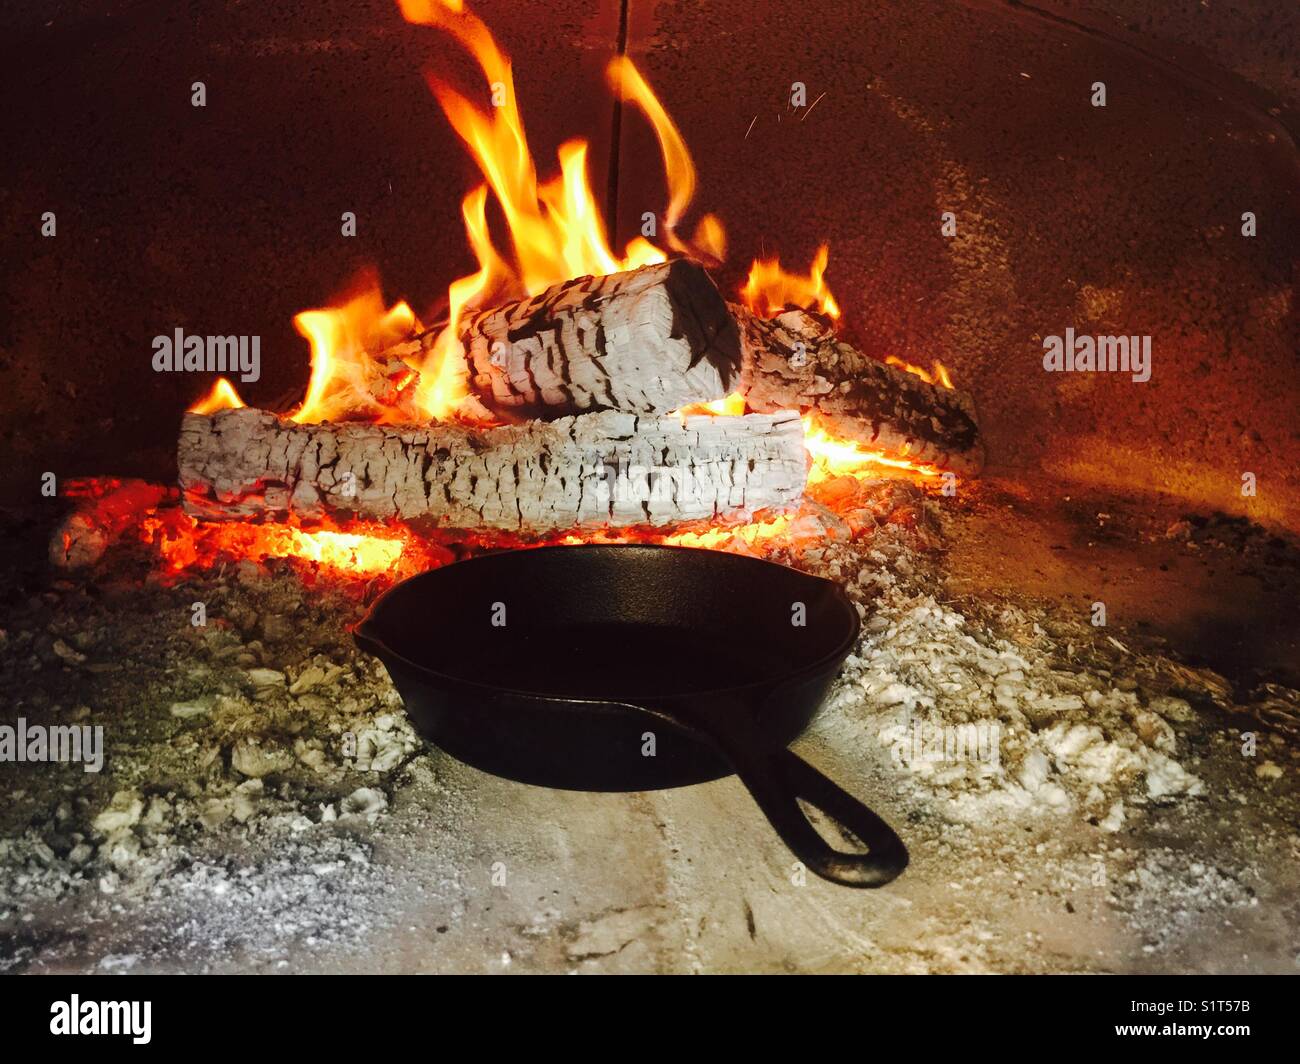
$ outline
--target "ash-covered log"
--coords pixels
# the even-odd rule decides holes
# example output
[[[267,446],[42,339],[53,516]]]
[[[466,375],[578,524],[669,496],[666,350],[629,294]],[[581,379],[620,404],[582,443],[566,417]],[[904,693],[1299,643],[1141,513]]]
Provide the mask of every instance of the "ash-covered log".
[[[727,417],[647,417],[613,411],[482,430],[456,425],[294,424],[267,412],[246,408],[185,416],[181,427],[178,458],[184,508],[208,520],[352,515],[461,529],[498,529],[527,533],[613,526],[668,526],[694,520],[747,524],[756,514],[782,511],[799,505],[806,478],[807,461],[800,418],[793,412]]]
[[[736,325],[721,294],[702,266],[680,259],[601,277],[581,277],[554,286],[532,298],[506,304],[472,317],[461,331],[468,357],[471,388],[486,406],[501,414],[532,417],[553,417],[609,408],[641,414],[668,412],[690,404],[720,399],[735,388],[740,373],[740,348]]]
[[[828,430],[838,436],[962,474],[977,474],[985,461],[973,400],[964,392],[928,382],[902,368],[869,357],[835,336],[828,326],[804,310],[791,310],[770,319],[762,319],[741,305],[730,306],[740,328],[743,357],[741,389],[749,409],[758,411],[791,410],[815,413]]]

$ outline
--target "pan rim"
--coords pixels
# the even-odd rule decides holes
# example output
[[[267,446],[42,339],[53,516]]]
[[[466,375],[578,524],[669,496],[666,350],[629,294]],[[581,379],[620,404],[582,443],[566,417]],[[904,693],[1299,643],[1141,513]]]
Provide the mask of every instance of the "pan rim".
[[[767,565],[794,573],[804,579],[827,585],[834,600],[842,607],[849,622],[845,637],[829,652],[777,679],[763,679],[735,685],[703,688],[656,695],[647,700],[659,701],[714,696],[736,697],[793,685],[816,676],[833,664],[837,667],[856,643],[861,631],[861,618],[842,586],[833,580],[813,575],[773,561],[703,548],[663,544],[630,544],[555,544],[518,548],[465,559],[417,574],[384,591],[370,606],[365,617],[352,628],[354,638],[375,648],[374,653],[383,661],[386,655],[419,674],[445,686],[493,696],[503,695],[566,706],[626,706],[642,709],[647,707],[614,698],[604,699],[550,694],[469,679],[416,663],[397,651],[374,632],[377,617],[384,604],[398,592],[417,581],[459,564],[466,564],[499,554],[511,554],[535,551],[674,551],[728,558],[738,563]]]

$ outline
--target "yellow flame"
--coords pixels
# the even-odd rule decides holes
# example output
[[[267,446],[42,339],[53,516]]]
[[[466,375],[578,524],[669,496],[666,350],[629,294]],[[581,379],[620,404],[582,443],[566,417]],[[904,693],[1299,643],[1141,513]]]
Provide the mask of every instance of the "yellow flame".
[[[698,225],[693,240],[696,257],[704,257],[720,263],[725,259],[727,244],[726,232],[722,222],[716,215],[710,213],[703,216]]]
[[[305,399],[289,417],[300,424],[360,416],[383,422],[404,419],[399,409],[380,401],[385,370],[370,357],[407,338],[419,326],[414,314],[404,301],[386,309],[376,274],[368,269],[358,279],[351,294],[338,305],[300,312],[294,319],[295,328],[311,343],[311,374]]]
[[[677,225],[693,197],[696,183],[695,167],[680,132],[641,74],[627,56],[619,56],[612,60],[607,69],[608,82],[622,98],[636,103],[646,115],[656,133],[664,160],[669,190],[669,202],[665,215],[665,227],[671,232]]]
[[[906,362],[895,356],[891,355],[886,357],[885,362],[903,369],[907,372],[917,376],[932,385],[939,385],[950,390],[954,388],[949,372],[943,364],[936,360],[933,364],[932,372]]]
[[[816,308],[832,319],[840,318],[840,310],[823,277],[828,264],[829,248],[824,243],[818,249],[808,275],[791,274],[782,268],[778,257],[753,262],[747,281],[741,292],[742,299],[749,308],[762,317],[772,317],[793,306],[808,309]]]
[[[490,99],[480,106],[433,75],[427,79],[444,112],[479,167],[503,215],[513,252],[509,272],[516,295],[533,295],[561,281],[589,274],[601,275],[664,260],[666,254],[639,236],[628,244],[621,256],[613,252],[587,175],[587,142],[573,139],[559,148],[560,174],[540,184],[517,100],[511,65],[483,22],[466,10],[422,0],[401,0],[402,13],[408,20],[448,30],[475,58],[486,80]],[[644,108],[656,125],[670,172],[670,218],[675,218],[689,200],[695,179],[683,143],[636,69],[627,63],[617,65],[617,83]],[[504,266],[507,258],[494,252],[494,262]]]
[[[784,535],[789,530],[792,520],[789,515],[781,514],[766,520],[735,527],[724,527],[694,531],[684,531],[668,535],[663,540],[664,544],[720,550],[736,550],[744,546],[756,546]]]
[[[942,470],[930,464],[913,461],[906,456],[906,448],[902,454],[892,455],[878,449],[872,449],[852,441],[834,437],[809,414],[803,418],[805,434],[805,446],[812,459],[812,466],[809,472],[809,483],[815,483],[833,476],[863,476],[880,472],[874,466],[900,470],[926,477],[937,477],[943,474]]]
[[[206,395],[189,408],[189,412],[201,414],[212,414],[221,410],[242,408],[246,405],[239,396],[236,390],[227,378],[219,377]]]

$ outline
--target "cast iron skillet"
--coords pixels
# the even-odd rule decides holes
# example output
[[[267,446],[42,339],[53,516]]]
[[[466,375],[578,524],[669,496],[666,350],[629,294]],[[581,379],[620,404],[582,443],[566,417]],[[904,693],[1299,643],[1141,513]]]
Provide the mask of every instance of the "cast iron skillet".
[[[384,662],[419,733],[455,757],[486,772],[526,783],[576,790],[627,791],[683,786],[737,773],[789,849],[815,874],[844,885],[873,888],[893,880],[907,865],[907,849],[882,819],[786,748],[809,722],[859,633],[858,613],[838,585],[780,565],[720,552],[663,546],[591,545],[537,548],[486,555],[420,574],[383,594],[354,632],[358,645]],[[800,808],[800,799],[827,814],[869,847],[869,853],[837,851],[823,839]]]

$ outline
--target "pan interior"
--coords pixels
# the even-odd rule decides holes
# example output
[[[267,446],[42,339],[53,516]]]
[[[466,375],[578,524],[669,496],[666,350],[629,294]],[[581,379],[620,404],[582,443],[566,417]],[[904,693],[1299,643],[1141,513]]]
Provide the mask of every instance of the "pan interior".
[[[367,626],[390,648],[417,666],[458,680],[553,697],[621,701],[671,697],[783,679],[834,654],[856,630],[856,617],[834,585],[780,566],[716,552],[640,546],[587,546],[519,551],[481,557],[422,575],[393,590],[378,604]]]

